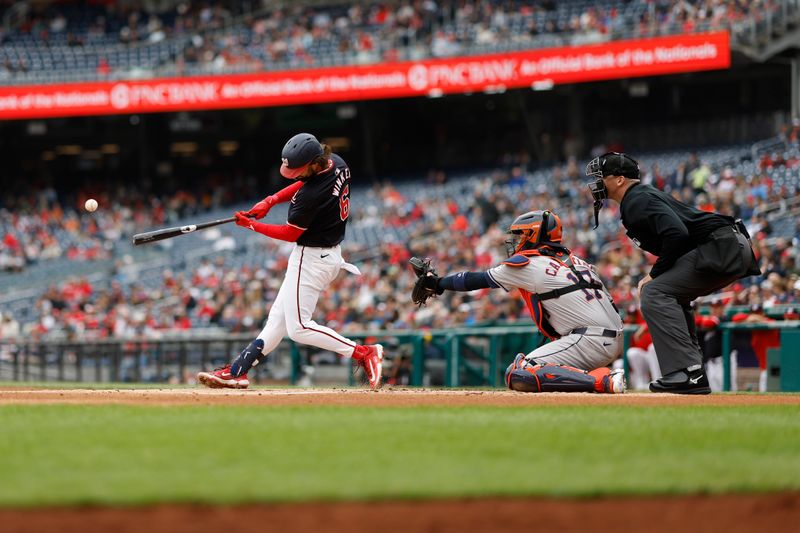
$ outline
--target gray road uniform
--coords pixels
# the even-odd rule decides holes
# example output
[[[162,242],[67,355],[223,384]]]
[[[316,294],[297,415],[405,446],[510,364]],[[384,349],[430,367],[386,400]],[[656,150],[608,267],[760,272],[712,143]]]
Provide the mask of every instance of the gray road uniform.
[[[528,353],[525,360],[539,364],[550,363],[568,365],[584,370],[590,370],[605,366],[621,356],[623,345],[623,324],[611,297],[597,275],[593,266],[572,254],[543,255],[537,250],[517,254],[486,272],[493,283],[507,291],[518,289],[537,327],[552,341]],[[579,277],[592,285],[587,288],[572,288],[580,281]],[[557,296],[558,291],[565,292]]]

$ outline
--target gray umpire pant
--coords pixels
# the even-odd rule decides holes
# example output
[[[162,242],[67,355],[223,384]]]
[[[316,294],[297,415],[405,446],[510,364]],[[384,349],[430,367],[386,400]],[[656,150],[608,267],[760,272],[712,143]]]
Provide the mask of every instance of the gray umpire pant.
[[[690,303],[697,298],[710,294],[726,286],[743,276],[739,274],[723,276],[700,272],[694,269],[698,251],[695,249],[680,257],[671,268],[645,285],[640,296],[641,310],[649,329],[663,376],[694,365],[702,365],[702,353],[697,337],[694,313]],[[742,260],[745,270],[750,267],[752,260],[752,251],[749,243],[743,235],[737,233],[737,238],[742,245]]]

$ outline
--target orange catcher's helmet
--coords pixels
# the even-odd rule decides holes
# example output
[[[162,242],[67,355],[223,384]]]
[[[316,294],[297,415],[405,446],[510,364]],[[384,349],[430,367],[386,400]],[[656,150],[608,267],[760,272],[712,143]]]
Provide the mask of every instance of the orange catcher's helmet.
[[[505,242],[509,257],[526,249],[533,249],[543,244],[554,243],[560,243],[562,239],[562,224],[560,219],[554,212],[537,210],[520,215],[512,222],[507,232],[512,237]]]

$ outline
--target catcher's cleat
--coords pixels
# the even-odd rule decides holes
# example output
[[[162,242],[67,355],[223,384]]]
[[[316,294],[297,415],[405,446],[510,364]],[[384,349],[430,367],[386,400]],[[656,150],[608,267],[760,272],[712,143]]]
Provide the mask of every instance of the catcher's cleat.
[[[595,385],[595,392],[610,394],[623,394],[626,390],[626,381],[623,369],[611,370],[605,366],[588,372],[588,374],[596,380]]]
[[[382,376],[383,345],[376,344],[375,345],[357,346],[352,357],[363,367],[371,388],[374,390],[380,387]]]
[[[221,388],[246,389],[249,385],[249,381],[246,374],[234,378],[230,371],[230,365],[226,365],[211,372],[200,372],[197,377],[199,382],[205,386],[211,388]]]
[[[623,394],[626,390],[626,383],[624,369],[612,370],[607,377],[608,383],[606,392],[613,394]]]

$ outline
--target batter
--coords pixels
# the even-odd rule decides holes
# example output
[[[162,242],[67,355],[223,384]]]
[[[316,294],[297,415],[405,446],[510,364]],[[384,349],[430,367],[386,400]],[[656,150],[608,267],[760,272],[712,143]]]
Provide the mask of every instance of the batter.
[[[340,248],[350,211],[350,170],[344,160],[310,134],[301,133],[291,138],[283,148],[281,174],[295,183],[255,204],[250,211],[235,213],[237,225],[272,238],[296,243],[289,259],[286,275],[262,331],[231,363],[211,372],[199,372],[198,381],[211,388],[245,388],[249,386],[247,372],[265,358],[287,335],[294,341],[334,352],[345,358],[353,357],[363,368],[373,390],[381,385],[383,348],[380,344],[363,346],[314,321],[312,317],[319,297],[337,277],[341,269],[359,275],[358,269],[343,260]],[[291,201],[286,225],[265,224],[252,219],[262,219],[273,206]]]

